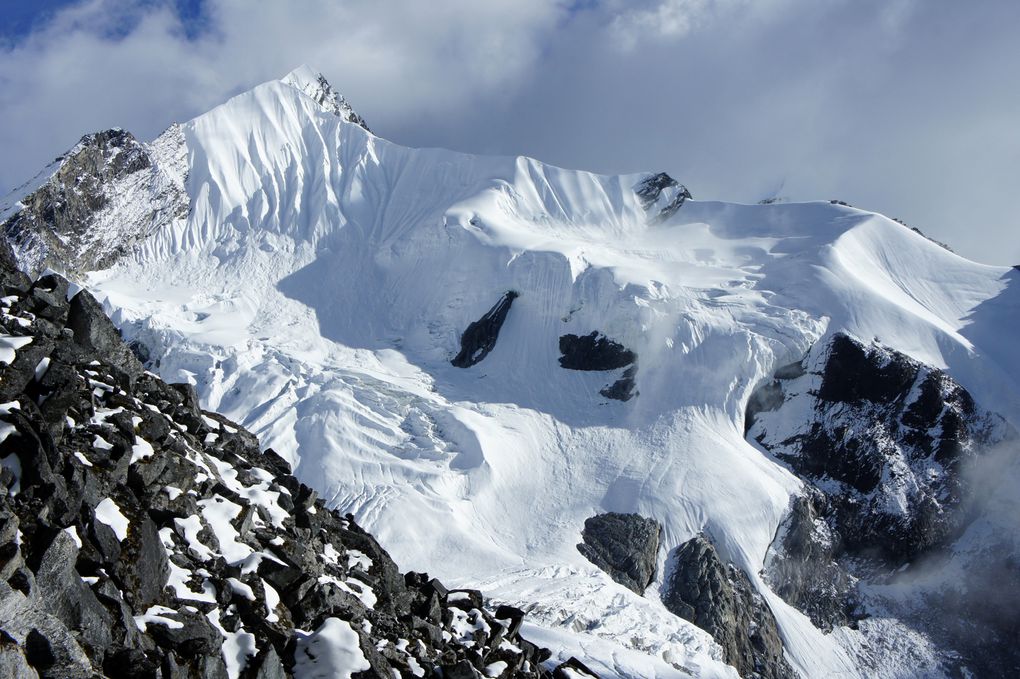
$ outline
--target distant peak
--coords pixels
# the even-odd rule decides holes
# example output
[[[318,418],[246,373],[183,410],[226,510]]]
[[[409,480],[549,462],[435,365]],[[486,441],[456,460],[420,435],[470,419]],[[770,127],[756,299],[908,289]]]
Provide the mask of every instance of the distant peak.
[[[336,115],[349,122],[359,125],[367,131],[370,131],[364,119],[356,112],[342,95],[336,90],[332,86],[323,75],[306,65],[301,65],[282,78],[281,82],[299,90],[313,99],[324,109]]]

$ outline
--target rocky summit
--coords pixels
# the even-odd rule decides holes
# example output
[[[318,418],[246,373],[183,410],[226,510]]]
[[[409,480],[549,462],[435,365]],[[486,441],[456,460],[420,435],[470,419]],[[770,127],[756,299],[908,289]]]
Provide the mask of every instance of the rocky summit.
[[[575,659],[559,668],[542,667],[550,653],[521,637],[522,611],[509,605],[488,609],[479,590],[451,590],[425,573],[401,573],[386,551],[350,517],[331,512],[313,490],[294,479],[286,462],[271,450],[260,451],[257,439],[240,425],[200,408],[192,386],[167,383],[143,369],[94,298],[84,290],[70,297],[69,283],[55,274],[33,281],[13,268],[9,253],[4,252],[0,277],[3,294],[0,345],[0,677],[71,679],[102,676],[147,678],[420,677],[540,677],[595,676]]]

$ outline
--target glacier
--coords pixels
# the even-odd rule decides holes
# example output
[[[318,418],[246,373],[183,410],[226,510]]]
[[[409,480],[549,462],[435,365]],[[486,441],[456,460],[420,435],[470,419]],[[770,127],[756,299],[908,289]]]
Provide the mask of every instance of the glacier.
[[[528,606],[528,636],[566,656],[577,655],[606,677],[736,677],[710,635],[665,610],[657,595],[671,550],[702,532],[751,579],[777,618],[788,661],[806,677],[901,677],[938,668],[938,648],[891,615],[824,633],[770,590],[760,574],[770,546],[804,481],[744,435],[745,409],[753,391],[776,370],[836,333],[877,341],[947,373],[1014,427],[1020,427],[1020,349],[1015,341],[1020,288],[1016,270],[970,262],[882,215],[826,201],[746,205],[681,197],[683,186],[665,187],[651,200],[635,191],[651,174],[608,176],[554,167],[526,157],[490,157],[402,147],[376,136],[319,74],[303,66],[280,80],[265,83],[192,120],[175,126],[149,146],[160,186],[183,187],[188,209],[166,209],[166,191],[147,196],[133,185],[108,200],[93,241],[129,241],[133,247],[110,266],[81,266],[79,281],[101,299],[126,338],[147,348],[153,368],[166,380],[194,383],[204,406],[241,423],[292,464],[296,475],[378,537],[403,569],[426,570],[447,582],[477,585],[499,601]],[[602,512],[634,512],[663,524],[657,581],[642,597],[611,580],[575,548],[585,519]],[[559,366],[559,337],[601,333],[637,354],[636,396],[625,403],[600,394],[621,371],[574,371]],[[509,292],[517,293],[490,353],[467,369],[452,365],[463,332]],[[5,219],[23,207],[20,201],[44,176],[3,201]],[[17,253],[23,261],[43,262],[27,245]]]

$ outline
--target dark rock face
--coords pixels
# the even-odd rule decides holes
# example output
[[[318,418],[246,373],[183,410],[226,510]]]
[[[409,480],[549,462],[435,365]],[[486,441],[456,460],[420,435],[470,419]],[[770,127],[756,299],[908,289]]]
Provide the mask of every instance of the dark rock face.
[[[479,591],[450,591],[423,573],[402,574],[384,549],[349,516],[341,518],[291,475],[286,462],[271,450],[260,451],[256,437],[220,415],[201,411],[192,387],[168,384],[143,371],[88,292],[66,301],[67,282],[54,275],[30,284],[12,271],[0,266],[3,303],[0,334],[29,338],[0,369],[0,460],[0,675],[15,677],[228,677],[228,664],[236,660],[240,678],[276,679],[291,675],[307,631],[347,624],[358,640],[369,676],[413,676],[419,666],[430,676],[482,676],[494,662],[507,663],[501,677],[550,677],[542,665],[550,653],[519,637],[524,612],[508,606],[489,612]]]
[[[121,381],[126,380],[129,384],[141,376],[144,370],[140,361],[123,341],[119,332],[107,316],[98,302],[87,290],[82,290],[71,300],[65,326],[73,331],[76,344],[117,370],[122,376]]]
[[[900,568],[919,562],[923,572],[947,558],[944,551],[974,518],[970,475],[963,472],[985,449],[1005,441],[1016,441],[1016,433],[998,416],[980,408],[966,390],[941,371],[877,345],[867,346],[845,335],[835,335],[828,343],[814,347],[802,361],[782,368],[751,397],[747,415],[747,434],[809,482],[802,496],[796,498],[767,555],[762,577],[779,596],[808,615],[816,626],[824,630],[854,623],[865,616],[875,592],[858,588],[858,581],[881,583],[902,578],[912,587],[918,575]],[[969,565],[959,592],[947,583],[923,594],[925,615],[906,609],[897,614],[949,650],[947,664],[959,663],[984,676],[997,676],[1016,659],[991,640],[1008,638],[1016,628],[1016,617],[997,613],[985,618],[980,613],[994,609],[980,579],[985,559],[976,559],[981,566]],[[997,592],[1009,591],[1020,579],[993,565]],[[788,412],[809,414],[807,421],[797,421]],[[885,610],[896,610],[897,602],[885,602]]]
[[[723,648],[726,661],[735,667],[744,678],[791,679],[797,676],[783,656],[783,647],[774,616],[766,603],[757,593],[747,576],[733,565],[722,562],[711,542],[705,536],[698,536],[678,547],[672,556],[669,573],[662,594],[663,602],[668,610],[707,631]]]
[[[824,346],[812,350],[801,369],[784,372],[784,378],[768,383],[752,397],[747,415],[748,435],[807,480],[824,488],[829,508],[825,518],[849,554],[876,556],[895,566],[945,543],[957,533],[967,518],[957,510],[966,491],[960,467],[986,446],[1015,435],[1000,417],[978,408],[969,393],[942,371],[925,366],[900,353],[874,345],[867,346],[845,335],[836,335]],[[788,407],[813,414],[807,422],[791,422],[781,414]]]
[[[611,384],[601,389],[599,393],[604,397],[622,401],[627,401],[637,395],[635,378],[637,371],[637,367],[633,365],[624,370],[620,378]]]
[[[596,371],[604,371],[622,368],[634,363],[637,358],[635,353],[627,349],[622,345],[601,335],[596,331],[592,331],[589,335],[581,336],[570,334],[561,336],[559,340],[559,348],[562,355],[559,360],[561,367],[573,370]]]
[[[477,321],[471,323],[463,333],[461,339],[461,350],[451,362],[455,367],[468,368],[482,361],[494,348],[501,328],[506,319],[513,302],[519,295],[514,291],[507,291],[492,308]]]
[[[559,348],[562,355],[559,360],[561,367],[566,369],[588,371],[607,371],[626,368],[616,381],[600,390],[600,395],[618,400],[626,401],[637,395],[635,378],[637,373],[637,354],[622,345],[602,335],[596,330],[584,336],[570,334],[561,336],[559,340]]]
[[[180,183],[168,177],[149,147],[139,142],[128,132],[117,128],[84,136],[75,147],[57,160],[53,176],[33,193],[20,200],[24,207],[0,226],[0,234],[9,241],[22,268],[38,274],[47,267],[72,271],[101,269],[111,264],[156,225],[187,214],[188,200]],[[152,211],[137,215],[137,223],[105,223],[101,214],[122,195],[148,195]],[[175,126],[160,139],[177,144],[183,153],[183,136]]]
[[[606,513],[586,519],[582,535],[583,542],[577,545],[578,550],[590,561],[608,574],[616,581],[640,595],[654,581],[661,528],[659,523],[636,514]]]
[[[649,223],[658,223],[667,219],[675,213],[687,199],[692,199],[691,191],[664,172],[651,175],[634,186],[633,190],[638,197],[643,209],[650,214]],[[663,193],[673,196],[662,202]],[[657,205],[661,205],[656,212]]]
[[[779,529],[775,544],[770,548],[762,575],[772,590],[787,602],[806,614],[817,628],[829,631],[834,627],[852,624],[862,617],[856,588],[857,580],[840,565],[838,559],[843,550],[840,537],[831,530],[825,520],[829,508],[824,494],[808,486],[804,495],[794,498],[790,512]]]

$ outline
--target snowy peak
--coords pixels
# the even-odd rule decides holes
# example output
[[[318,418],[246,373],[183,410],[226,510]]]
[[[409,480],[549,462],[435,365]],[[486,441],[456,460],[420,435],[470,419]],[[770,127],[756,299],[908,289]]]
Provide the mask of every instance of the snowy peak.
[[[370,131],[364,119],[355,111],[344,97],[336,90],[332,86],[323,75],[306,65],[301,65],[281,79],[281,83],[294,87],[316,101],[324,109],[349,122],[359,125],[367,131]]]

